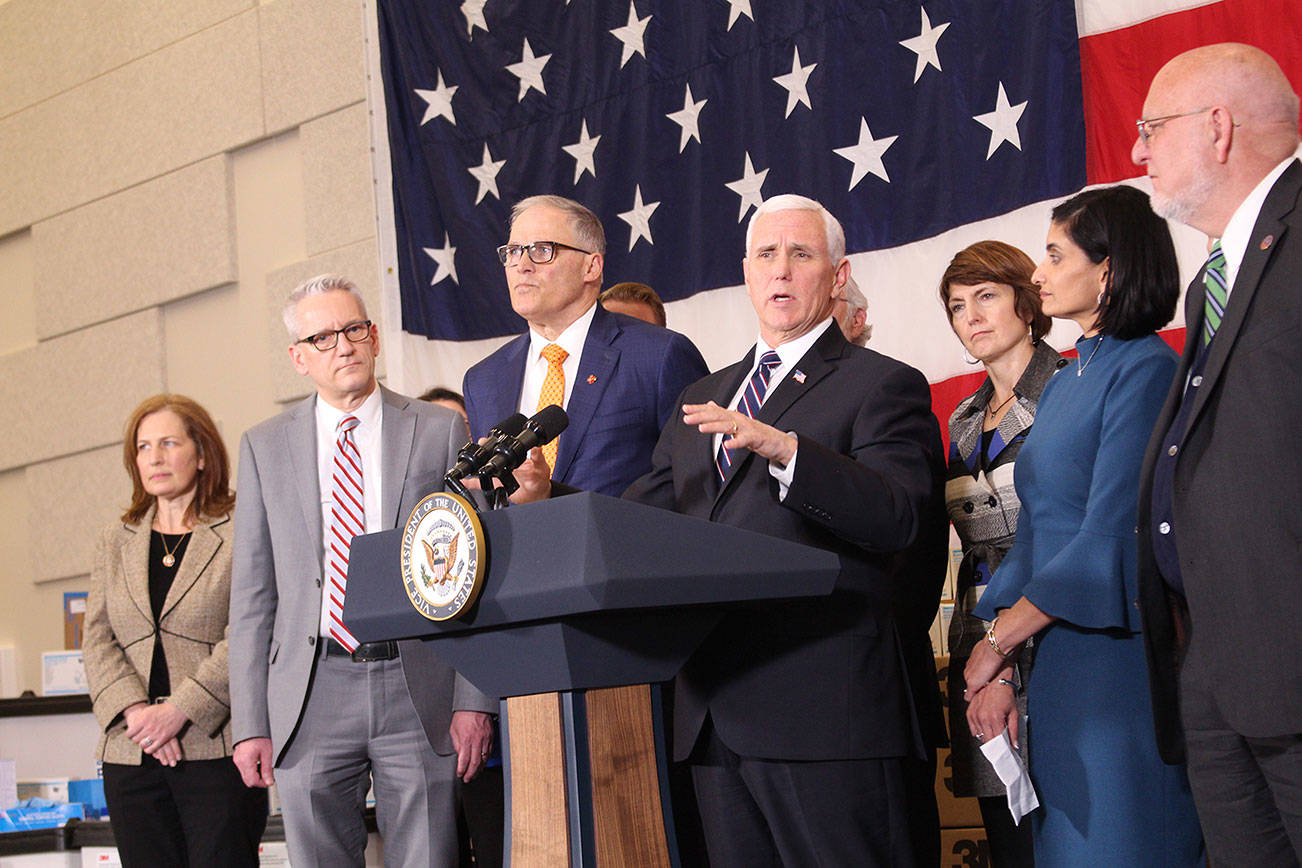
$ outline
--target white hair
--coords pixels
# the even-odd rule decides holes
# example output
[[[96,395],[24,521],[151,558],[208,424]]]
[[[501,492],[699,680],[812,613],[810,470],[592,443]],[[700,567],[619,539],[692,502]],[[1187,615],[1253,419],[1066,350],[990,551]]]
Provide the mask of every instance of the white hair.
[[[296,316],[297,304],[304,298],[333,291],[342,291],[350,293],[356,300],[363,318],[367,318],[365,302],[357,286],[346,277],[335,274],[322,274],[309,279],[296,287],[290,294],[282,311],[282,319],[292,341],[300,338]]]
[[[810,198],[795,194],[782,194],[764,200],[752,214],[747,226],[745,242],[746,246],[746,255],[749,255],[754,226],[761,215],[772,212],[787,210],[801,210],[815,212],[821,216],[824,224],[828,251],[833,263],[839,262],[845,254],[845,239],[844,232],[838,220],[820,203]]]
[[[868,304],[866,299],[852,275],[848,275],[843,290],[843,296],[850,310],[850,311],[867,310]]]
[[[523,212],[535,206],[543,206],[558,210],[564,213],[577,242],[590,252],[604,254],[606,249],[606,241],[604,231],[600,220],[595,213],[577,201],[556,195],[548,194],[541,194],[528,197],[518,202],[513,206],[510,217],[511,227]]]

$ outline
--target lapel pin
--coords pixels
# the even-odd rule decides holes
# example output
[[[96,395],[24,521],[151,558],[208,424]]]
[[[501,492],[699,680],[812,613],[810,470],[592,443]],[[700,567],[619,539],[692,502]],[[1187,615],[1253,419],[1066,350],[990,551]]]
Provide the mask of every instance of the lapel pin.
[[[595,375],[591,374],[587,377],[587,383],[590,385],[595,383],[597,379]]]
[[[802,370],[796,369],[792,375],[793,379],[797,382],[801,384],[805,383],[807,378],[806,374]]]
[[[1268,250],[1273,243],[1274,238],[1273,235],[1267,235],[1260,241],[1260,249],[1263,251]]]

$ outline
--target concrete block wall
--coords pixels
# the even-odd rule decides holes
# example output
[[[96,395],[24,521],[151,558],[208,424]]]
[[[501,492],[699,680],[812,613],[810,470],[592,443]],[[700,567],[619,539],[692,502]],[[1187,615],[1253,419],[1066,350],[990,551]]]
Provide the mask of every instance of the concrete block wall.
[[[140,399],[163,390],[189,394],[210,409],[234,459],[242,431],[309,391],[288,365],[280,302],[297,281],[324,270],[342,270],[359,282],[380,319],[364,72],[362,0],[103,0],[0,0],[0,244],[0,405],[6,408],[0,459],[0,646],[15,646],[20,688],[40,689],[40,652],[62,647],[62,593],[87,588],[96,538],[129,500],[129,482],[121,464],[121,428]]]

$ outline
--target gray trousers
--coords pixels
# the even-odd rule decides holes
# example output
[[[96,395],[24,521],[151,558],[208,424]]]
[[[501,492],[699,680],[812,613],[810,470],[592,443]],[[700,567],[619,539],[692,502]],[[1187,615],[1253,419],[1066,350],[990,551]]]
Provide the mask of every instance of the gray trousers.
[[[1187,748],[1187,773],[1212,864],[1245,868],[1285,868],[1302,864],[1302,733],[1258,738],[1239,734],[1225,721],[1211,695],[1191,677],[1181,677],[1181,710]]]
[[[323,654],[319,658],[300,726],[281,764],[275,770],[290,858],[295,868],[362,868],[367,838],[363,817],[365,795],[373,782],[385,866],[456,866],[458,859],[454,799],[455,755],[439,756],[431,748],[409,694],[399,659],[362,663]]]

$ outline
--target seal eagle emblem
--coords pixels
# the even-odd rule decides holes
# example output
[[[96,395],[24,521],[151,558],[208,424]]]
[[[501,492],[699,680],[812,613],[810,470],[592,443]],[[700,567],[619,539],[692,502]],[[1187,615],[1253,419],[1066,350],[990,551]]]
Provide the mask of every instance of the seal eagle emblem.
[[[430,620],[441,621],[456,617],[473,605],[482,586],[484,568],[482,527],[472,505],[455,493],[439,492],[422,499],[413,510],[404,527],[401,545],[401,571],[404,587],[412,605],[419,613]]]

